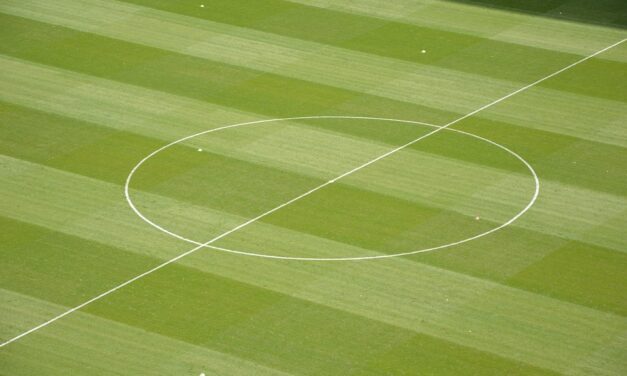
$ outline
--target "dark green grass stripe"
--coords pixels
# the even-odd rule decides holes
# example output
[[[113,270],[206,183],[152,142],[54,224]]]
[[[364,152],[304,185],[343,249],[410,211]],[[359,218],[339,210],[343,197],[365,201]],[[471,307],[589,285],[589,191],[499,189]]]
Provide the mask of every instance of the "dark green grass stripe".
[[[515,288],[591,308],[596,310],[627,316],[627,298],[624,287],[627,283],[627,276],[624,272],[627,268],[627,254],[583,242],[566,240],[555,236],[545,235],[513,226],[507,229],[467,245],[453,248],[442,252],[427,253],[415,257],[416,261],[498,283]],[[511,256],[517,252],[525,252],[530,259],[538,259],[514,274],[507,270],[512,263]],[[509,251],[504,253],[502,247],[507,247]]]
[[[416,203],[340,183],[326,187],[323,192],[303,198],[289,207],[263,218],[261,222],[326,239],[384,253],[401,253],[448,243],[453,239],[463,239],[499,226],[486,220],[476,221],[474,217],[438,208],[430,207],[428,203]],[[442,229],[435,235],[431,230],[431,221],[438,220],[447,217],[449,229]]]
[[[19,221],[0,216],[0,242],[2,246],[0,257],[3,271],[0,275],[0,287],[21,293],[30,295],[70,307],[77,305],[120,283],[131,278],[144,271],[156,266],[160,261],[143,257],[128,257],[129,253],[107,245],[87,240]]]
[[[565,244],[540,261],[532,265],[509,279],[508,285],[534,292],[538,292],[558,299],[571,301],[583,305],[595,307],[600,310],[616,313],[627,317],[627,272],[627,253],[613,252],[606,249],[573,241]]]
[[[627,103],[627,63],[598,59],[591,59],[584,64],[580,64],[561,74],[553,78],[542,83],[543,87],[595,97],[602,98]],[[623,44],[614,48],[626,50],[627,45]]]
[[[307,374],[328,374],[340,370],[361,374],[402,373],[417,369],[434,369],[463,374],[475,374],[487,366],[497,374],[522,371],[526,374],[551,374],[545,370],[435,338],[413,332],[356,315],[178,265],[171,265],[89,306],[85,312],[190,343],[224,352],[278,369]],[[73,306],[159,262],[154,259],[5,218],[0,217],[2,243],[6,246],[0,254],[5,272],[0,275],[1,285],[5,288],[57,304]],[[416,352],[416,357],[406,362],[394,363],[386,361],[396,350]]]
[[[455,118],[456,114],[427,107],[383,98],[366,94],[210,61],[202,59],[63,28],[8,15],[0,15],[0,21],[7,32],[0,33],[0,53],[26,60],[126,83],[265,115],[280,117],[344,113],[364,115],[429,120],[435,122],[441,122]]]
[[[497,41],[462,34],[384,20],[376,18],[319,8],[277,0],[264,1],[263,6],[252,7],[247,0],[215,0],[208,3],[201,9],[196,1],[188,0],[173,2],[166,0],[126,0],[128,2],[161,10],[286,36],[418,63],[430,64],[466,72],[513,81],[528,82],[558,70],[569,62],[577,60],[575,55]],[[430,53],[422,54],[421,49],[427,49]]]
[[[164,145],[164,141],[113,129],[71,118],[10,104],[0,102],[0,129],[3,136],[0,140],[0,152],[6,155],[104,181],[123,185],[131,168],[147,154]]]
[[[627,148],[592,141],[557,133],[517,126],[513,124],[479,118],[471,118],[464,121],[464,131],[476,134],[511,148],[531,163],[542,179],[560,182],[569,185],[626,197],[627,193],[625,189],[627,185]],[[431,138],[420,143],[416,148],[423,151],[455,157],[494,167],[504,164],[498,160],[489,162],[490,155],[477,154],[474,150],[455,149],[453,145],[445,145],[444,139]]]

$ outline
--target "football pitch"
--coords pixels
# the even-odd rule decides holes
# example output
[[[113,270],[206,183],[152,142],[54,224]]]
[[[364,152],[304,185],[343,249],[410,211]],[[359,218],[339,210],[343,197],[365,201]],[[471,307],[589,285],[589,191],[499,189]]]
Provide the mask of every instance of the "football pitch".
[[[627,2],[620,0],[181,0],[0,0],[0,375],[627,375]]]

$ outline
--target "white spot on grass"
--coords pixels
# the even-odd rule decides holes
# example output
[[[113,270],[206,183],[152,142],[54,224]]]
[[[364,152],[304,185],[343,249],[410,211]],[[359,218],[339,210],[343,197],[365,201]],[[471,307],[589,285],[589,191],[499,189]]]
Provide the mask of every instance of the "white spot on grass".
[[[479,221],[477,220],[480,220],[480,218],[481,217],[477,216],[476,215],[475,220]]]
[[[197,149],[198,152],[202,152],[204,150],[200,148]]]
[[[425,54],[427,51],[423,49],[422,51],[421,49],[421,53]]]
[[[203,7],[206,5],[202,4],[200,6],[201,8],[205,8]],[[201,376],[204,376],[204,374],[201,374]]]

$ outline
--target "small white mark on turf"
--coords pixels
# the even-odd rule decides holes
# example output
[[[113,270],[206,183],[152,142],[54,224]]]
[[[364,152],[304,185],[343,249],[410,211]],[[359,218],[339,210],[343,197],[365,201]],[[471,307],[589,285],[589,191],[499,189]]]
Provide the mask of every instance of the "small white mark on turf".
[[[421,53],[425,54],[427,51],[423,49],[422,51],[421,49]]]
[[[204,150],[200,148],[197,149],[198,152],[202,152]]]

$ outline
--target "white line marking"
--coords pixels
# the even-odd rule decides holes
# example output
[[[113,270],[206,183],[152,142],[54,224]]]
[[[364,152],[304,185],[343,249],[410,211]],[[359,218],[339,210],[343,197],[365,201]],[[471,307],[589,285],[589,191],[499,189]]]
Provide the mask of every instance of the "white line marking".
[[[556,72],[522,88],[478,109],[455,120],[421,137],[379,157],[374,160],[348,172],[335,179],[309,191],[309,192],[287,202],[272,210],[257,217],[253,220],[248,221],[225,233],[207,242],[206,245],[221,238],[259,219],[268,214],[288,205],[296,200],[314,192],[319,189],[334,182],[338,179],[367,166],[389,155],[413,144],[435,133],[484,110],[538,84],[608,50],[619,45],[627,40],[627,38],[620,41],[574,63]],[[27,335],[47,326],[64,317],[120,289],[133,282],[189,255],[204,247],[205,245],[200,245],[167,261],[133,278],[128,280],[77,306],[66,311],[39,325],[0,344],[1,348],[22,338]],[[125,188],[125,194],[128,194],[128,185]],[[248,123],[250,124],[264,122],[262,121]],[[537,191],[534,197],[537,198]]]
[[[395,257],[426,252],[458,245],[487,235],[508,225],[524,214],[534,203],[539,193],[540,185],[538,177],[532,166],[519,155],[506,147],[483,137],[455,129],[449,128],[444,131],[455,132],[481,140],[502,149],[521,161],[533,177],[535,185],[535,190],[528,204],[505,223],[469,238],[426,249],[421,249],[403,253],[396,253],[373,256],[358,256],[327,258],[282,256],[228,249],[209,245],[218,239],[213,239],[207,243],[190,239],[169,230],[149,219],[136,207],[130,195],[130,191],[127,191],[127,201],[129,205],[142,220],[159,230],[169,235],[192,244],[226,252],[257,257],[289,260],[312,261],[353,261]],[[341,116],[310,116],[305,117],[280,119],[282,120],[309,119],[326,119],[333,118],[375,120],[419,124],[442,130],[440,126],[425,123],[384,118]],[[139,169],[144,162],[163,150],[184,140],[226,128],[222,127],[193,135],[174,142],[150,155],[139,163],[134,170]],[[314,189],[319,189],[334,182],[343,177],[368,164],[373,164],[375,159],[365,164],[325,183]],[[130,188],[132,177],[135,172],[131,171],[126,186]],[[291,202],[311,193],[310,191],[295,199]],[[273,122],[278,120],[274,119],[261,122]],[[250,123],[244,123],[234,126],[242,126]],[[423,139],[430,134],[422,135]]]

